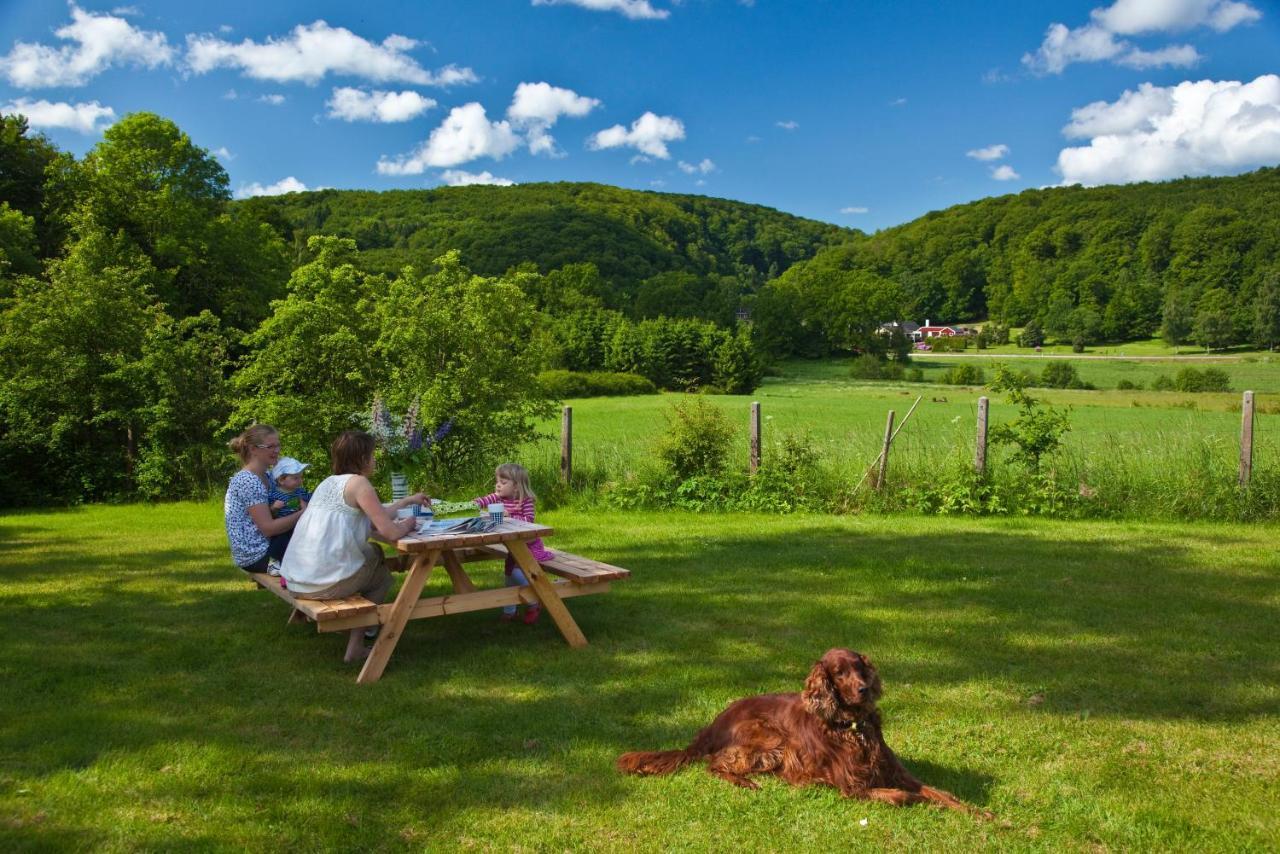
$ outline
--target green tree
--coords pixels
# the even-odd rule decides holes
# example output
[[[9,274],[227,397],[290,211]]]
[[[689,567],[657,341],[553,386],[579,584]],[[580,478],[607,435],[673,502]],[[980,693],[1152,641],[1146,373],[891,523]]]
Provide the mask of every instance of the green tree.
[[[1255,346],[1273,350],[1280,341],[1280,272],[1273,271],[1265,275],[1255,298],[1252,336]]]
[[[376,301],[388,286],[382,277],[368,275],[355,267],[356,247],[353,240],[328,237],[311,237],[307,247],[316,259],[296,269],[290,279],[288,296],[275,304],[273,313],[243,341],[249,352],[231,381],[236,404],[226,427],[234,433],[253,421],[270,423],[279,428],[295,455],[323,459],[333,438],[342,430],[354,427],[353,416],[366,410],[377,390],[385,384],[391,367],[371,352],[381,332],[375,312]]]
[[[1194,341],[1208,350],[1225,348],[1235,342],[1235,329],[1233,318],[1234,301],[1232,296],[1225,288],[1215,288],[1206,292],[1199,301],[1194,321],[1193,334]]]
[[[154,302],[155,271],[126,238],[94,233],[80,238],[66,257],[53,263],[48,283],[27,279],[0,318],[0,419],[3,425],[4,458],[25,461],[24,470],[43,500],[101,499],[130,493],[146,425],[141,412],[148,400],[134,367],[152,330],[164,317]]]
[[[1032,471],[1038,471],[1043,458],[1061,447],[1063,437],[1069,429],[1069,416],[1067,411],[1048,406],[1027,392],[1028,377],[997,364],[995,378],[991,385],[993,390],[1006,392],[1007,401],[1018,407],[1019,413],[1015,418],[992,427],[989,434],[993,442],[1013,446],[1015,459]]]
[[[1195,305],[1187,292],[1176,288],[1170,288],[1166,295],[1163,307],[1160,334],[1164,341],[1175,346],[1186,343],[1190,339],[1195,321]]]
[[[111,126],[82,162],[85,190],[75,217],[76,229],[124,233],[162,275],[156,292],[170,313],[178,318],[213,310],[228,326],[250,330],[265,314],[270,299],[278,295],[287,275],[283,243],[266,224],[228,212],[228,177],[219,163],[170,121],[150,113],[134,113]]]

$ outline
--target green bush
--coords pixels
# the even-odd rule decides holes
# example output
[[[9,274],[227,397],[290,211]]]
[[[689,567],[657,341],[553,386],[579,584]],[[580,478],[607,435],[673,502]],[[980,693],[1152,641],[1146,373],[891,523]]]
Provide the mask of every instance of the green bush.
[[[1230,392],[1230,377],[1224,370],[1217,368],[1207,368],[1203,370],[1187,367],[1179,370],[1173,381],[1174,389],[1184,392]]]
[[[539,373],[537,379],[549,398],[559,399],[657,394],[657,387],[646,378],[630,373],[600,372],[579,372],[563,370],[551,370]]]
[[[1140,383],[1136,383],[1127,379],[1121,379],[1117,385],[1117,390],[1141,390],[1144,386]]]
[[[886,379],[891,380],[899,380],[903,378],[904,368],[901,362],[895,361],[890,361],[871,353],[864,353],[853,360],[849,375],[855,379],[870,380]]]
[[[933,352],[957,352],[966,350],[970,344],[970,340],[967,336],[959,335],[953,336],[936,336],[927,340],[927,342]]]
[[[658,439],[656,454],[673,476],[682,481],[700,477],[716,477],[725,470],[730,446],[735,430],[721,410],[699,397],[689,397],[672,404],[667,413],[668,428]]]
[[[1050,361],[1045,365],[1038,383],[1041,387],[1056,388],[1070,388],[1073,382],[1079,382],[1079,375],[1077,370],[1071,363],[1063,361]]]
[[[924,382],[924,370],[918,367],[914,367],[906,371],[905,379],[910,382]]]
[[[949,368],[940,375],[938,381],[943,384],[960,385],[981,385],[985,383],[985,375],[982,369],[975,365],[957,365]]]

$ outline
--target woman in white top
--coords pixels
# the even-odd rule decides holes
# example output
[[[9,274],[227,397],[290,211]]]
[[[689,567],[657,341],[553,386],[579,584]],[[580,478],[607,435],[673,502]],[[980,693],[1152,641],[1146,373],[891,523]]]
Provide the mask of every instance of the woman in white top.
[[[342,433],[331,445],[332,475],[317,487],[307,509],[295,529],[280,569],[290,591],[299,598],[320,599],[343,598],[360,593],[374,603],[383,602],[392,581],[381,547],[368,541],[370,536],[391,543],[415,531],[415,518],[395,519],[395,510],[422,503],[427,499],[420,493],[383,505],[368,478],[375,470],[375,440],[368,433],[353,430]],[[370,652],[364,644],[364,629],[352,629],[343,660],[350,662],[363,660]]]

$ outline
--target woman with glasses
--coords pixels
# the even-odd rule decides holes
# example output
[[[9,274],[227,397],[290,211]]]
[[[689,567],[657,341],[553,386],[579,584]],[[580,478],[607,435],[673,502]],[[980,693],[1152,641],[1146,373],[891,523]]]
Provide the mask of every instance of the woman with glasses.
[[[245,572],[267,572],[274,561],[282,560],[295,526],[305,512],[273,518],[269,509],[267,471],[279,461],[281,445],[277,431],[269,425],[253,424],[227,444],[240,458],[243,466],[230,480],[224,502],[225,522],[233,561]]]

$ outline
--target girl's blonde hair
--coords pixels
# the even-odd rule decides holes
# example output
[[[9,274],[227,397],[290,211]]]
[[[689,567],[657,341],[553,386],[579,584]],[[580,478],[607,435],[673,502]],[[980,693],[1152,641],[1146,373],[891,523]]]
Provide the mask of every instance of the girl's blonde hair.
[[[523,466],[515,463],[506,463],[498,466],[495,472],[495,477],[509,480],[514,484],[516,493],[515,498],[521,500],[528,498],[537,498],[531,487],[528,472]]]
[[[242,463],[248,463],[253,446],[266,444],[269,439],[277,437],[279,432],[273,427],[265,424],[253,424],[228,442],[228,447],[239,456]]]

